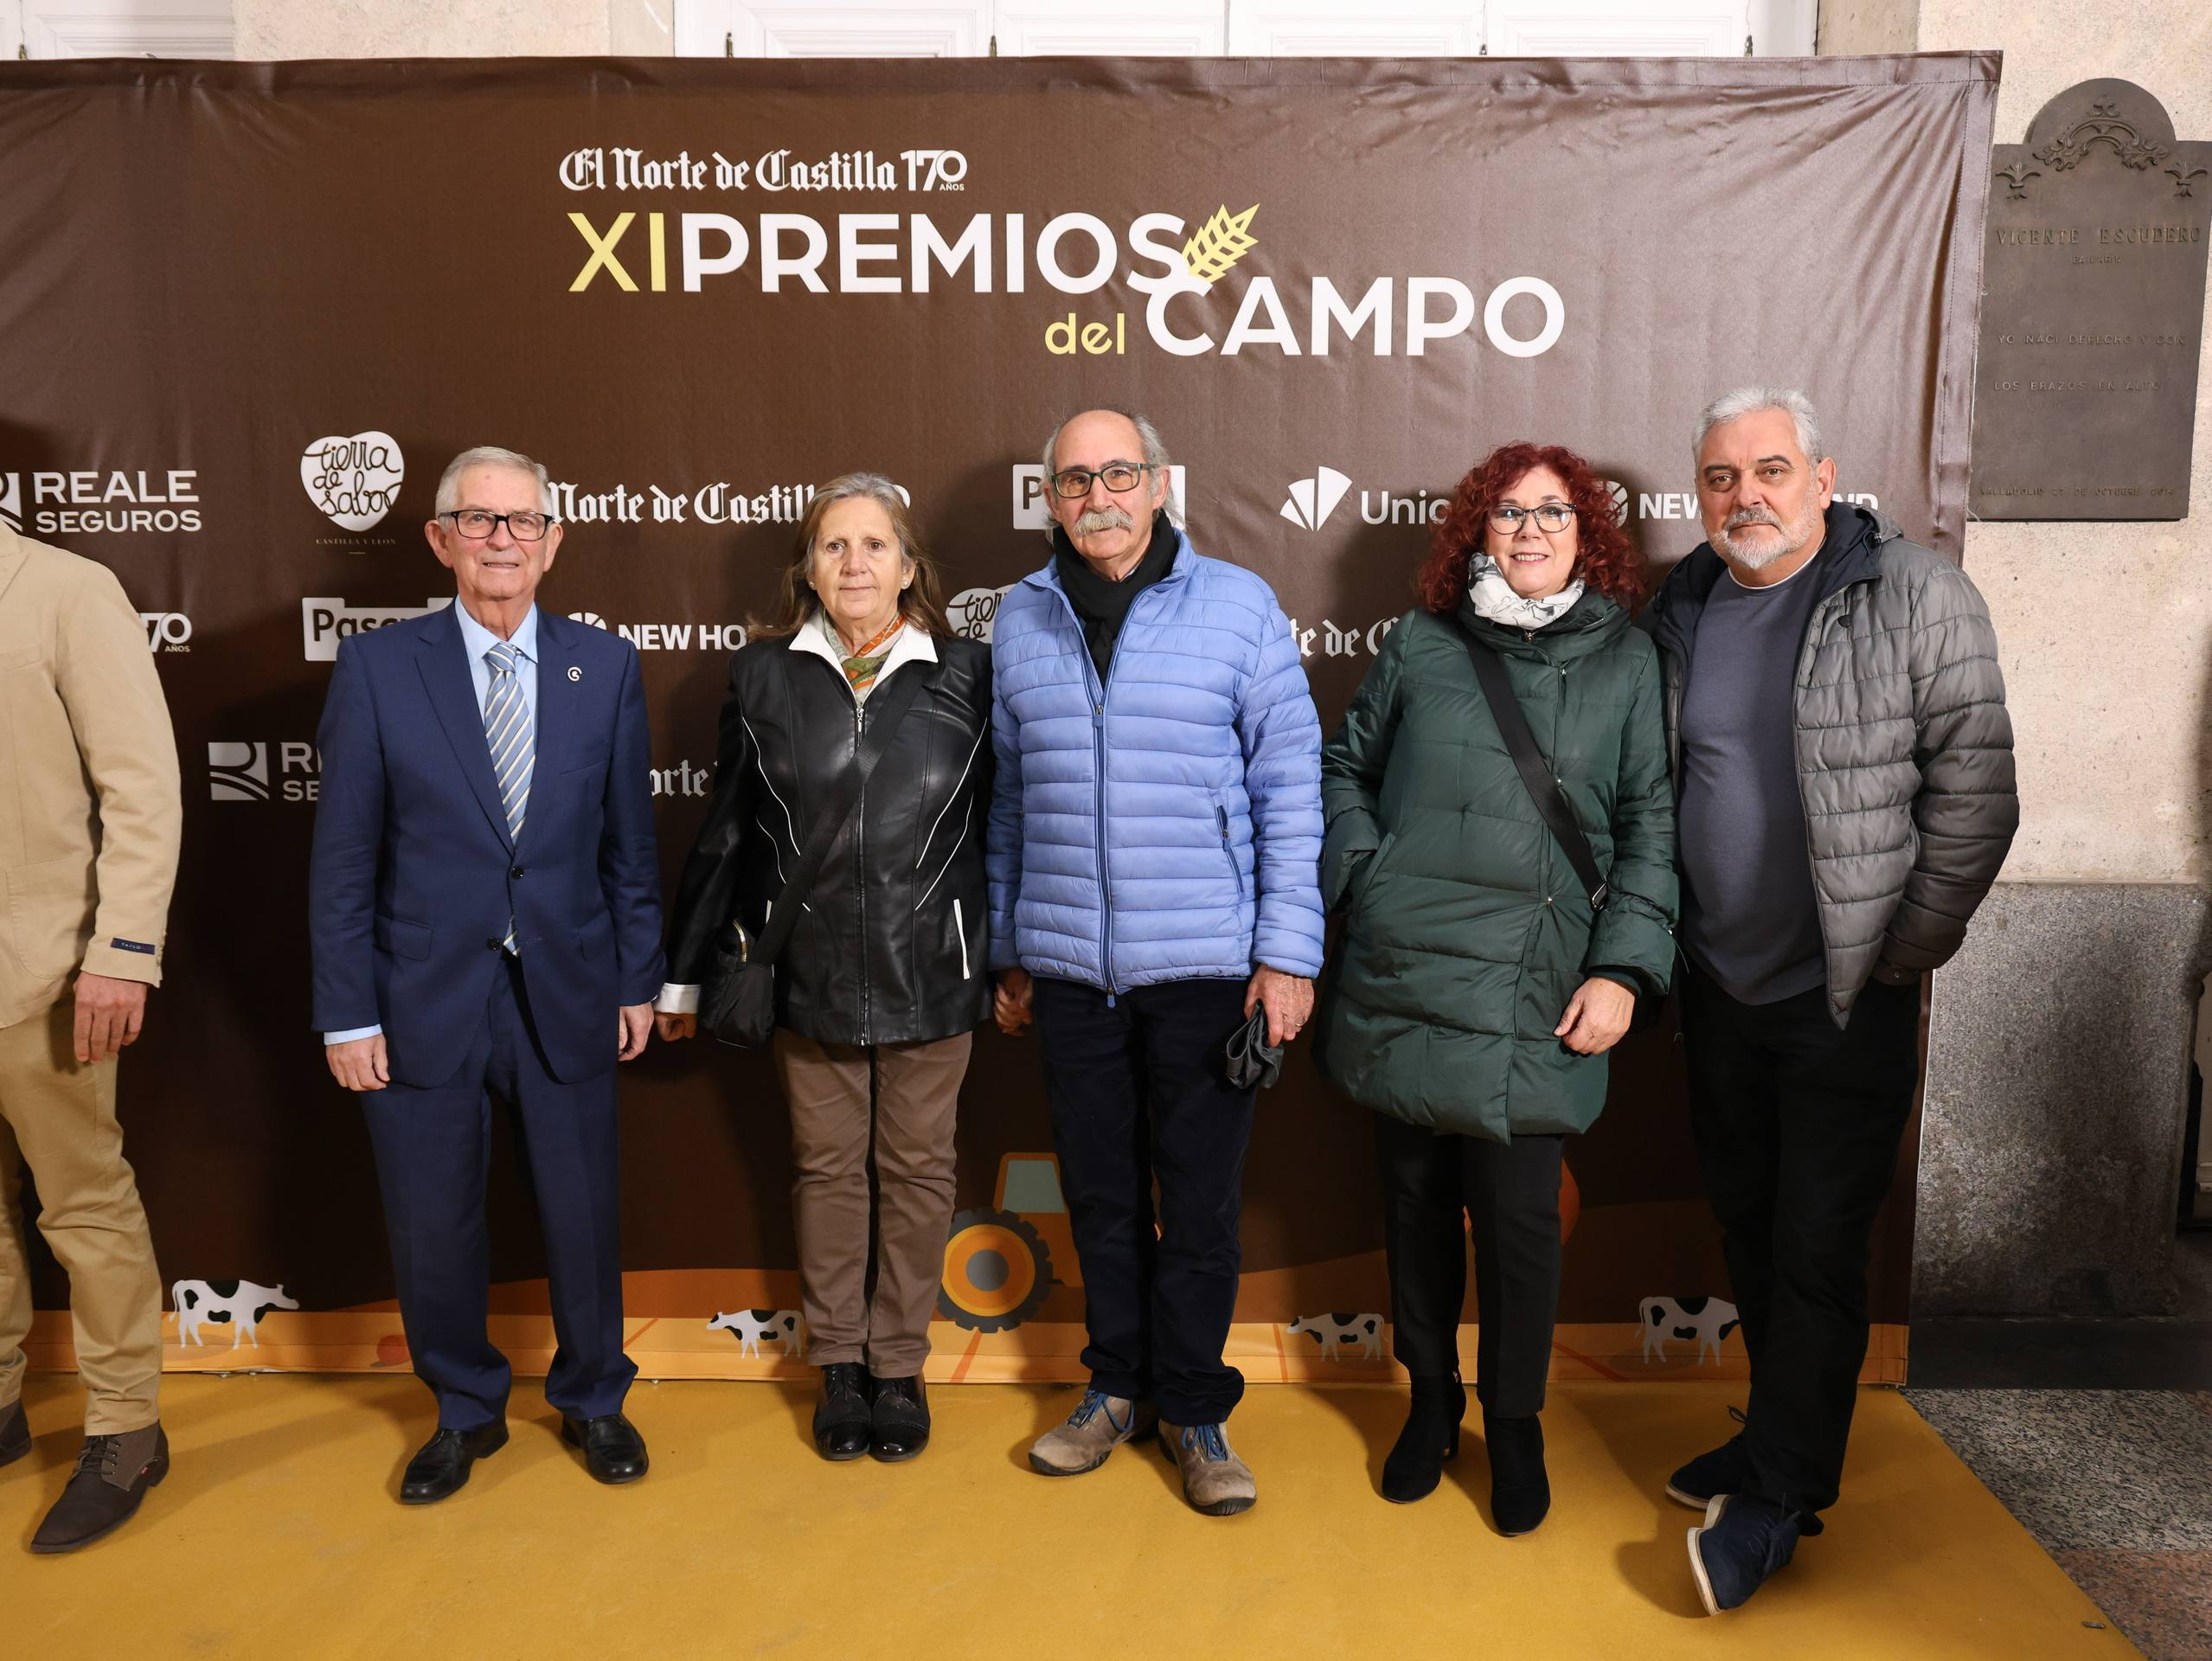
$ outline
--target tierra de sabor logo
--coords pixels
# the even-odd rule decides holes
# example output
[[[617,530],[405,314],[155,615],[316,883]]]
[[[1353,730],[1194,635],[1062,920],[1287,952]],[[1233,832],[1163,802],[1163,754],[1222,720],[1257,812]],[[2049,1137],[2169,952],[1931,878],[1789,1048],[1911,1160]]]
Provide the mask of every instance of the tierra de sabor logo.
[[[1145,298],[1141,314],[1077,309],[1037,318],[1046,350],[1056,356],[1121,356],[1143,344],[1179,357],[1270,351],[1286,357],[1347,352],[1417,356],[1476,330],[1496,352],[1524,359],[1547,353],[1564,334],[1567,307],[1557,287],[1537,275],[1512,275],[1481,285],[1458,274],[1246,276],[1238,265],[1260,241],[1259,202],[1236,213],[1224,203],[1194,224],[1177,213],[1146,212],[1118,227],[1091,212],[979,214],[944,221],[931,214],[670,211],[615,202],[595,212],[567,211],[583,247],[567,289],[638,294],[696,293],[735,285],[766,293],[922,295],[945,286],[979,294],[1091,296],[1117,279]],[[561,182],[569,190],[736,192],[751,187],[728,179],[721,164],[623,152],[620,167],[579,165],[575,151],[561,165]],[[925,189],[885,162],[892,184],[843,187]]]
[[[312,503],[337,526],[350,532],[365,532],[378,524],[396,503],[404,477],[404,460],[400,446],[388,433],[371,430],[346,437],[334,435],[317,439],[305,447],[300,463],[301,480]]]

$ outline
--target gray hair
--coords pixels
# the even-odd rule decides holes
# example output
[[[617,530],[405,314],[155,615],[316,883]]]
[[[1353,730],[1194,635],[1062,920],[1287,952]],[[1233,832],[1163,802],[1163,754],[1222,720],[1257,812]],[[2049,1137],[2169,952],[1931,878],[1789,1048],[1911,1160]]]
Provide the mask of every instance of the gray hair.
[[[1802,390],[1790,388],[1746,386],[1727,392],[1707,406],[1698,418],[1693,439],[1693,470],[1706,438],[1714,427],[1764,410],[1779,410],[1791,416],[1799,449],[1809,465],[1816,465],[1825,458],[1817,415],[1810,400]]]
[[[1169,452],[1156,426],[1142,414],[1112,404],[1090,407],[1078,414],[1104,413],[1119,415],[1132,423],[1138,434],[1144,463],[1167,478],[1168,488],[1164,504],[1171,523],[1180,528],[1184,523],[1183,509],[1176,493]],[[1068,424],[1077,417],[1073,414],[1058,421],[1042,444],[1041,458],[1045,489],[1049,493],[1058,438]],[[1048,523],[1045,533],[1049,539],[1055,526]]]
[[[439,478],[433,507],[439,516],[452,511],[459,505],[459,476],[471,468],[479,466],[503,467],[531,473],[537,482],[542,510],[549,517],[555,516],[555,507],[546,466],[517,452],[496,446],[475,446],[460,452],[448,465]]]

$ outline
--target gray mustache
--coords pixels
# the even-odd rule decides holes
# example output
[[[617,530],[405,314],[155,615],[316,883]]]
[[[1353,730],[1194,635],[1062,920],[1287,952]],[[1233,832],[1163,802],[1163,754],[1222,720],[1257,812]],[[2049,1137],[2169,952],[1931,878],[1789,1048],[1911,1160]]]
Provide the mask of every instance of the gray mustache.
[[[1119,509],[1106,508],[1085,512],[1075,523],[1074,530],[1076,534],[1087,534],[1106,529],[1129,529],[1134,526],[1130,516]]]

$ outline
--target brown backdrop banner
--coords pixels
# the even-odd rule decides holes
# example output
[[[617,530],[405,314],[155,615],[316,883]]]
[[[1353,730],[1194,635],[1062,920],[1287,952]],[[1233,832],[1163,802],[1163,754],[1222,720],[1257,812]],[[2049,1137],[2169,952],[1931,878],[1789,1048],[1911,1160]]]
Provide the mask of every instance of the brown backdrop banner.
[[[1803,385],[1822,409],[1846,493],[1956,557],[1962,531],[1995,54],[1819,60],[1273,61],[40,63],[0,66],[0,511],[24,532],[112,564],[145,613],[185,763],[186,840],[163,987],[123,1074],[129,1142],[170,1279],[207,1279],[232,1320],[174,1332],[176,1364],[229,1364],[241,1342],[273,1364],[403,1365],[375,1186],[360,1116],[329,1079],[307,1023],[305,875],[320,707],[338,640],[451,597],[420,532],[444,462],[469,444],[504,444],[548,462],[570,531],[541,603],[621,632],[644,651],[664,870],[673,878],[706,805],[725,660],[767,600],[811,484],[856,467],[886,471],[907,489],[967,632],[987,635],[998,593],[1045,556],[1036,446],[1058,416],[1105,401],[1149,411],[1175,451],[1196,546],[1260,572],[1292,616],[1324,724],[1331,728],[1395,616],[1454,480],[1494,444],[1522,437],[1572,445],[1606,472],[1632,534],[1658,564],[1696,544],[1689,431],[1703,401],[1746,381]],[[771,1069],[757,1057],[657,1043],[625,1074],[624,1245],[634,1343],[649,1373],[774,1371],[798,1359],[786,1129]],[[1262,1106],[1248,1169],[1236,1358],[1254,1376],[1346,1376],[1375,1364],[1384,1288],[1368,1127],[1297,1055]],[[1712,1345],[1639,1337],[1644,1299],[1727,1296],[1689,1146],[1677,1051],[1664,1029],[1621,1049],[1608,1113],[1569,1153],[1581,1206],[1568,1252],[1560,1366],[1602,1375],[1715,1365]],[[1068,1374],[1081,1312],[1031,1041],[979,1040],[959,1129],[961,1218],[934,1372],[971,1377]],[[503,1158],[491,1193],[502,1336],[525,1365],[550,1349],[530,1202]],[[1914,1161],[1905,1159],[1878,1239],[1875,1376],[1901,1376]],[[67,1324],[44,1320],[42,1358],[62,1357]],[[49,1260],[41,1307],[67,1296]]]

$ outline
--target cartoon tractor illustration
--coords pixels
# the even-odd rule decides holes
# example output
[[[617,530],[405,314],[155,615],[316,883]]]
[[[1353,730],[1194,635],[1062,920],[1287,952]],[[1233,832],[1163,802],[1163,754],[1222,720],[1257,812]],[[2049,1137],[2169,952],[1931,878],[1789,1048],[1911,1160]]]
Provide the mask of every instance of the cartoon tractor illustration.
[[[1035,1313],[1055,1281],[1055,1264],[1066,1266],[1068,1273],[1056,1284],[1080,1285],[1056,1159],[1052,1155],[1014,1153],[1002,1157],[993,1208],[959,1210],[952,1220],[938,1304],[939,1314],[964,1329],[980,1333],[1010,1331]]]

